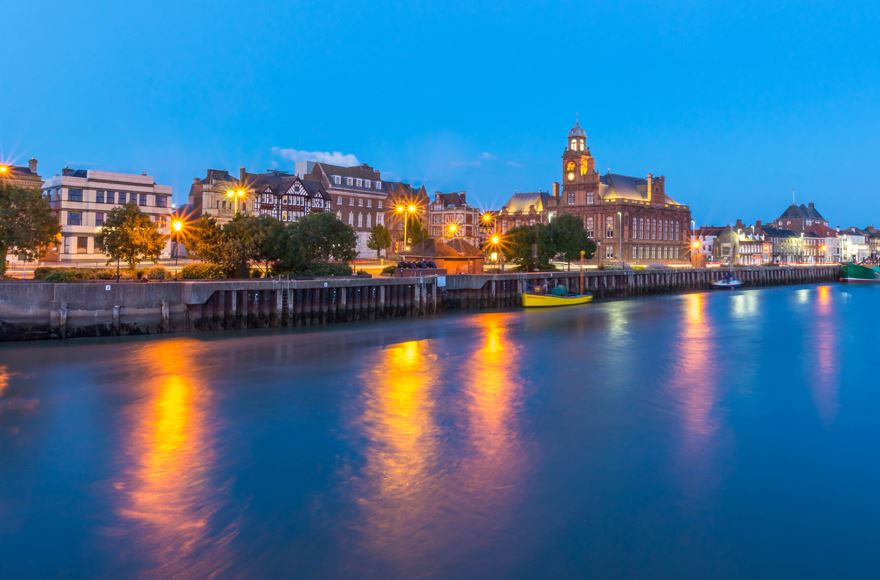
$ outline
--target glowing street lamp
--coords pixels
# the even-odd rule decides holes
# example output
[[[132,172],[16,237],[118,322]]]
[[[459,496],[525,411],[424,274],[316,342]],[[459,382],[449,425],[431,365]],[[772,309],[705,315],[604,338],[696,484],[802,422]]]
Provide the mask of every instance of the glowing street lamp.
[[[480,219],[482,224],[485,226],[488,226],[492,224],[494,220],[493,216],[490,212],[486,212],[482,214]]]
[[[172,236],[174,243],[174,248],[175,268],[178,264],[179,254],[179,239],[183,232],[186,223],[181,218],[174,218],[171,223],[172,231]]]
[[[8,174],[10,169],[8,165],[3,164],[1,165],[0,166],[0,176],[4,176]]]
[[[404,223],[404,227],[403,248],[404,252],[401,257],[405,260],[405,253],[408,249],[408,236],[407,232],[408,218],[409,215],[413,215],[418,211],[418,207],[415,204],[411,203],[407,205],[399,204],[395,207],[395,213],[403,215]]]
[[[503,241],[501,236],[497,233],[493,233],[489,239],[489,245],[495,258],[499,265],[500,271],[504,272],[504,267],[503,254],[501,246]]]
[[[458,225],[454,223],[450,223],[447,227],[447,231],[449,239],[450,238],[454,238],[458,231]]]
[[[247,194],[246,190],[242,188],[238,188],[234,189],[229,189],[225,192],[227,197],[233,200],[234,204],[234,215],[238,214],[238,208],[239,200],[243,199]]]

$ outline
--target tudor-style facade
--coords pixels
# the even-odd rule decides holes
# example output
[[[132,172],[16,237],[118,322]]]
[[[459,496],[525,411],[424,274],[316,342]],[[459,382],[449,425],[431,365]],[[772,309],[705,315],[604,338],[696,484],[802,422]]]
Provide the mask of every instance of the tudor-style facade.
[[[274,171],[263,174],[248,174],[248,182],[254,193],[253,211],[255,215],[274,217],[283,222],[287,223],[296,221],[308,214],[316,212],[331,211],[332,205],[330,197],[320,181],[306,180],[285,172]]]
[[[588,233],[596,242],[598,247],[594,261],[601,264],[618,264],[683,263],[688,261],[690,214],[688,206],[678,203],[666,194],[664,177],[650,174],[643,178],[608,173],[601,175],[595,170],[595,161],[588,146],[586,133],[577,122],[569,132],[562,158],[562,193],[556,197],[558,213],[573,215],[582,220]]]

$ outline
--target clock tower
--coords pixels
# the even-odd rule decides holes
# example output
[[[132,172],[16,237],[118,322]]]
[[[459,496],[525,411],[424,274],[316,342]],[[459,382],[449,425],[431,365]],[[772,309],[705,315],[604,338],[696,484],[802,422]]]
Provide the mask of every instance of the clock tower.
[[[575,125],[568,133],[566,148],[562,156],[563,164],[563,194],[560,205],[576,205],[580,206],[598,203],[599,176],[595,169],[595,161],[587,145],[587,136],[577,119]]]

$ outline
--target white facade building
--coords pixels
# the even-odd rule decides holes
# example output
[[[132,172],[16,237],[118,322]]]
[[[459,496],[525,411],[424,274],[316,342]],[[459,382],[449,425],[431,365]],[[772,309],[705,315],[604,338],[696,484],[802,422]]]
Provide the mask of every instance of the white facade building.
[[[107,258],[96,245],[95,238],[106,218],[108,212],[127,203],[134,203],[159,226],[159,231],[166,235],[170,233],[170,220],[172,212],[172,186],[158,185],[153,177],[143,174],[130,174],[91,170],[76,170],[65,168],[60,176],[56,175],[44,182],[42,192],[58,216],[61,227],[61,239],[56,259],[62,262],[70,262],[104,264]],[[169,256],[169,243],[163,253],[163,257]]]

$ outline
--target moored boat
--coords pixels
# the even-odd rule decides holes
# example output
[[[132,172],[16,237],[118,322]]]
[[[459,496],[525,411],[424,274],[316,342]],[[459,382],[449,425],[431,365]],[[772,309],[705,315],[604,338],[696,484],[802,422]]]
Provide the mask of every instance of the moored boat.
[[[588,303],[592,301],[592,295],[588,293],[584,294],[577,294],[559,295],[547,293],[538,293],[526,292],[522,294],[522,306],[528,308],[535,308],[554,307],[575,305]]]
[[[877,266],[869,267],[850,262],[843,264],[841,274],[841,281],[846,282],[864,283],[868,282],[873,283],[880,282],[880,267]]]
[[[742,281],[735,278],[728,278],[716,281],[712,283],[712,287],[716,289],[722,289],[729,290],[736,289],[741,287],[743,283]]]

